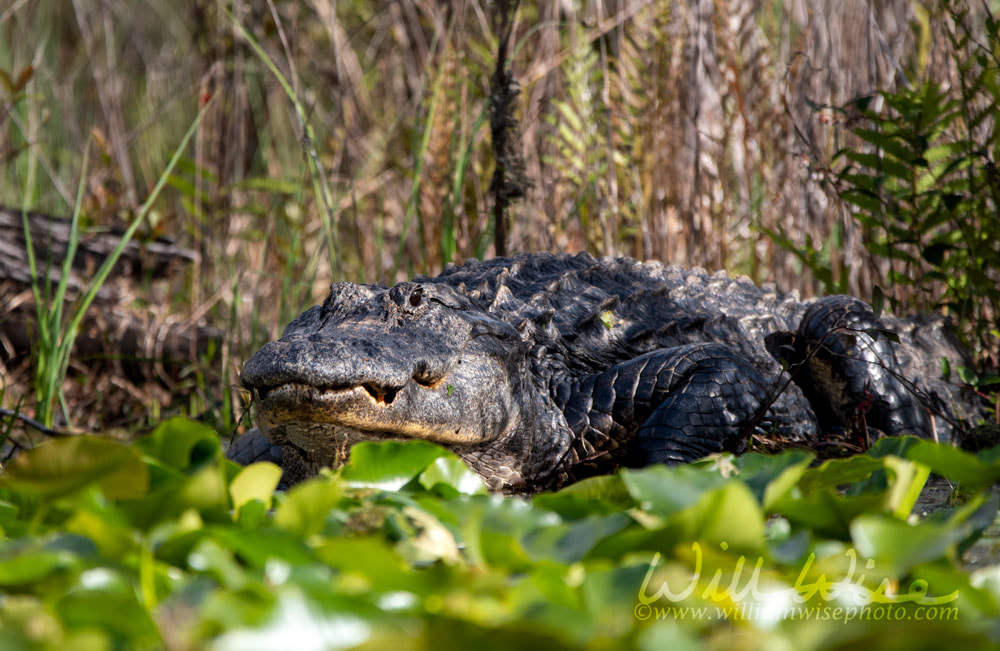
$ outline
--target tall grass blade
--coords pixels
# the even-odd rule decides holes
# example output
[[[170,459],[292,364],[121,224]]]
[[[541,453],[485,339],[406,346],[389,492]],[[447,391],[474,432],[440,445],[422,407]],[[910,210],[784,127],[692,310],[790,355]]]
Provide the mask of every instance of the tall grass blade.
[[[64,273],[56,293],[56,303],[40,310],[47,310],[48,319],[40,312],[39,323],[48,322],[48,332],[40,351],[39,372],[43,377],[40,393],[36,395],[38,403],[39,420],[49,428],[53,423],[52,406],[67,371],[72,348],[84,316],[101,288],[107,280],[115,264],[141,224],[146,218],[186,147],[211,104],[209,101],[201,110],[182,139],[149,195],[113,250],[109,253],[91,280],[68,322],[64,326],[53,317],[61,316],[62,308],[61,301],[65,294],[65,283],[72,260],[70,253],[74,253],[79,236],[78,225],[79,212],[86,175],[82,174],[71,230],[73,234],[64,263]]]
[[[303,145],[310,168],[314,192],[323,215],[322,223],[329,253],[331,272],[335,279],[342,279],[343,273],[339,252],[337,213],[334,208],[337,204],[328,183],[314,143],[315,135],[304,108],[291,85],[274,62],[257,41],[236,18],[230,11],[224,10],[234,26],[259,58],[272,73],[293,105],[303,137]]]

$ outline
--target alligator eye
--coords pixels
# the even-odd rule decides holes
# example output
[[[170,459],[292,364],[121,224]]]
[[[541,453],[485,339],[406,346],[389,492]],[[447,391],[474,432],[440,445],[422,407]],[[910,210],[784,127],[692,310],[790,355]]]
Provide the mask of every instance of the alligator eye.
[[[412,291],[409,297],[409,302],[411,306],[416,307],[420,305],[422,300],[423,291],[422,287],[418,287]]]

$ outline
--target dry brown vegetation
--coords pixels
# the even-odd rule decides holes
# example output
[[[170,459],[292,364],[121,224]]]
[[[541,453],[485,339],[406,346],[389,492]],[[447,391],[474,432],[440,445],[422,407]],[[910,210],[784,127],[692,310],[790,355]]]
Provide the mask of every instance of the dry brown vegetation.
[[[195,395],[184,409],[209,410],[247,352],[322,293],[331,279],[389,282],[440,270],[446,262],[493,255],[489,187],[493,166],[487,107],[499,31],[493,4],[482,0],[226,0],[12,0],[0,13],[0,203],[68,216],[88,140],[96,153],[87,171],[83,214],[91,230],[126,223],[149,192],[183,133],[206,102],[209,110],[141,237],[168,235],[201,255],[188,273],[176,276],[154,294],[137,285],[129,301],[163,319],[207,320],[229,329],[219,353],[188,370],[177,392]],[[819,249],[850,292],[866,298],[886,270],[864,252],[864,233],[823,179],[822,169],[848,140],[851,115],[832,110],[855,97],[925,79],[953,82],[953,53],[940,32],[945,17],[931,0],[676,0],[565,0],[522,3],[516,16],[510,69],[519,82],[519,142],[531,188],[509,211],[508,251],[590,251],[721,269],[809,295],[823,290],[799,260],[760,232],[762,226]],[[279,82],[271,61],[290,87],[293,100]],[[32,158],[38,161],[36,181],[31,181]]]

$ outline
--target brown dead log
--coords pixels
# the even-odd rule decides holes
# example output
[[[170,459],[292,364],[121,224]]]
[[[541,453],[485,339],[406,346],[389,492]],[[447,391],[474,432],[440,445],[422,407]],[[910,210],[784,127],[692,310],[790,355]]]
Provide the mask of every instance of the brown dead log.
[[[179,369],[207,353],[213,343],[221,342],[224,334],[220,329],[154,313],[154,309],[142,310],[128,307],[139,283],[163,280],[197,259],[198,253],[162,238],[149,242],[129,241],[116,263],[108,280],[98,293],[80,328],[73,353],[74,359],[87,363],[104,360],[112,361],[134,381],[143,382],[158,377],[166,382]],[[37,316],[31,282],[21,211],[0,207],[0,362],[15,363],[29,357],[37,332]],[[39,275],[48,278],[51,291],[58,282],[70,239],[70,221],[30,212],[28,220]],[[67,301],[72,301],[84,292],[92,275],[119,243],[122,233],[110,232],[81,234],[67,283]]]
[[[163,237],[149,242],[129,241],[115,265],[112,276],[139,279],[144,277],[161,278],[168,276],[170,272],[197,260],[198,252],[178,246]],[[67,252],[70,239],[70,221],[31,211],[28,220],[38,272],[43,275],[47,269],[50,282],[57,283],[61,274],[61,266]],[[31,281],[21,210],[0,207],[0,279],[8,279],[30,288]],[[88,233],[80,237],[73,263],[73,274],[67,284],[71,296],[77,295],[86,285],[85,278],[89,278],[120,242],[123,231],[113,230],[101,233]],[[114,300],[107,285],[99,297],[103,300]]]

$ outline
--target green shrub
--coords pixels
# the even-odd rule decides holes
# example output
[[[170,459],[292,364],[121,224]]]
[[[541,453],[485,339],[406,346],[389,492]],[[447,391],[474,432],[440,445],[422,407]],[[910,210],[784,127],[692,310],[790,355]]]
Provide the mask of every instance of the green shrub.
[[[1000,22],[986,9],[981,31],[964,3],[942,0],[941,8],[948,20],[943,21],[955,54],[954,83],[950,88],[928,78],[912,87],[860,97],[841,109],[858,144],[840,149],[833,157],[833,168],[819,165],[865,234],[864,245],[876,263],[885,268],[885,295],[897,312],[941,311],[953,317],[959,333],[977,360],[978,369],[956,369],[961,379],[982,392],[1000,381],[984,371],[996,368],[1000,359],[1000,177],[996,164],[1000,155]],[[828,254],[808,243],[803,251],[776,232],[767,232],[777,244],[794,252],[830,292],[843,292],[845,287],[834,283]]]
[[[778,455],[723,455],[680,467],[657,466],[590,479],[532,500],[486,495],[482,481],[451,453],[423,441],[358,444],[346,466],[283,491],[274,491],[281,471],[267,462],[240,468],[224,459],[214,430],[192,421],[173,418],[133,446],[88,436],[60,439],[20,455],[0,477],[0,647],[5,649],[272,648],[468,648],[470,643],[498,648],[721,648],[729,646],[808,649],[863,648],[891,637],[898,648],[996,648],[1000,595],[997,566],[962,567],[963,552],[995,560],[997,502],[984,488],[1000,477],[1000,448],[973,454],[912,438],[880,440],[867,454],[813,465],[814,455],[797,449]],[[931,471],[961,485],[966,502],[953,510],[921,518],[917,498]]]

